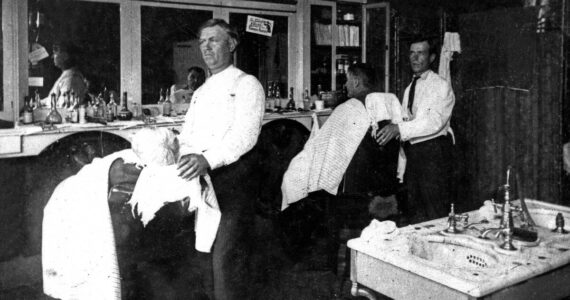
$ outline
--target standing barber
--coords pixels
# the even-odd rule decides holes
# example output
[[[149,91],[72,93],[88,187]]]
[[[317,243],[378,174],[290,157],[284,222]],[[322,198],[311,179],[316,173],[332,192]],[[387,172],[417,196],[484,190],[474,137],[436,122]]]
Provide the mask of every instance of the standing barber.
[[[233,66],[232,58],[239,41],[238,32],[222,19],[211,19],[203,24],[199,30],[200,48],[203,59],[211,74],[207,80],[194,94],[180,135],[181,157],[178,166],[180,176],[187,180],[210,173],[222,214],[221,221],[213,247],[212,254],[215,299],[249,299],[247,279],[250,275],[248,269],[249,245],[250,241],[249,234],[254,211],[252,189],[249,180],[253,171],[253,159],[248,153],[256,144],[261,127],[264,111],[264,91],[258,80]]]
[[[404,122],[387,126],[378,133],[377,140],[380,144],[385,144],[393,138],[399,136],[404,145],[404,149],[407,160],[405,174],[405,183],[408,190],[407,208],[410,223],[416,223],[445,216],[449,210],[449,205],[451,201],[452,137],[450,126],[450,121],[455,99],[451,86],[447,81],[429,69],[430,64],[436,59],[436,50],[433,42],[426,38],[418,38],[412,41],[409,58],[414,76],[412,82],[405,90],[403,102]]]

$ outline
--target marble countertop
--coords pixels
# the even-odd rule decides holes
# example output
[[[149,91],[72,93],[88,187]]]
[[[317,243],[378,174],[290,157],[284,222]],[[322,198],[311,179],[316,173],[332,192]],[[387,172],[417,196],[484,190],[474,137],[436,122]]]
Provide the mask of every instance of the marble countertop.
[[[447,217],[409,226],[398,229],[399,234],[378,235],[368,239],[359,238],[348,241],[348,247],[382,261],[447,286],[474,297],[480,297],[531,278],[570,263],[570,235],[564,235],[553,233],[547,228],[538,228],[539,241],[529,248],[515,241],[516,251],[503,250],[498,247],[500,241],[478,239],[477,234],[468,230],[476,231],[486,228],[498,227],[498,220],[493,220],[489,223],[477,225],[483,218],[478,211],[468,212],[470,223],[474,225],[460,234],[442,234],[441,231],[447,228]],[[445,265],[425,259],[413,254],[410,245],[412,239],[419,239],[424,241],[458,245],[472,249],[498,261],[494,266],[477,268],[459,268],[449,264]],[[547,208],[543,208],[540,201],[528,200],[527,204],[530,209],[564,209],[565,217],[570,218],[570,208],[546,204]]]

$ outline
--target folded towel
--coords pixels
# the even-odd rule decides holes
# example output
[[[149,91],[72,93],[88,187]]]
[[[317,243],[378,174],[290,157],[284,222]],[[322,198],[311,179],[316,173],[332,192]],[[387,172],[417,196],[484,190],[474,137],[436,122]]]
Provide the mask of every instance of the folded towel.
[[[368,242],[397,236],[400,233],[398,228],[396,226],[395,222],[391,221],[383,221],[381,222],[375,219],[374,218],[368,226],[363,229],[360,238]]]

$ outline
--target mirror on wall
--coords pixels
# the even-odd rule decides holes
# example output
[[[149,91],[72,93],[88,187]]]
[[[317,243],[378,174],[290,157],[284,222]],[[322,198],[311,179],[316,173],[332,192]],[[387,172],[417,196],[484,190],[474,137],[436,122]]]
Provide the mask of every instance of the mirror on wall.
[[[47,97],[55,83],[62,75],[65,68],[55,62],[54,50],[60,50],[62,46],[70,51],[79,73],[90,82],[90,89],[92,93],[100,93],[106,86],[109,91],[120,91],[120,8],[118,3],[109,3],[59,0],[28,0],[29,75],[29,96],[35,96],[36,91],[42,99]]]
[[[200,54],[198,40],[198,30],[202,23],[213,17],[213,12],[209,11],[173,8],[143,6],[141,10],[142,66],[142,104],[154,104],[159,100],[161,88],[165,91],[175,84],[185,85],[189,67],[198,66],[207,71]]]
[[[238,29],[241,41],[237,49],[235,59],[235,65],[245,72],[254,75],[264,86],[265,90],[268,90],[267,84],[270,82],[280,85],[281,97],[286,97],[289,89],[287,85],[288,81],[288,53],[289,49],[288,40],[288,18],[285,16],[265,15],[261,15],[241,13],[230,13],[229,23]]]

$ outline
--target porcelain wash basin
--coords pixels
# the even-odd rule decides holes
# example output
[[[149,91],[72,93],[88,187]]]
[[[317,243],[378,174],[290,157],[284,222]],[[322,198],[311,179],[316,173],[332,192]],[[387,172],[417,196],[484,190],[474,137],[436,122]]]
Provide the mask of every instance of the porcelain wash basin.
[[[497,266],[499,262],[497,255],[488,247],[482,247],[481,245],[468,240],[463,240],[434,235],[429,235],[422,237],[413,237],[409,239],[409,253],[417,258],[428,261],[434,264],[441,266],[445,269],[456,268],[465,270],[478,271],[482,270],[489,271]]]

